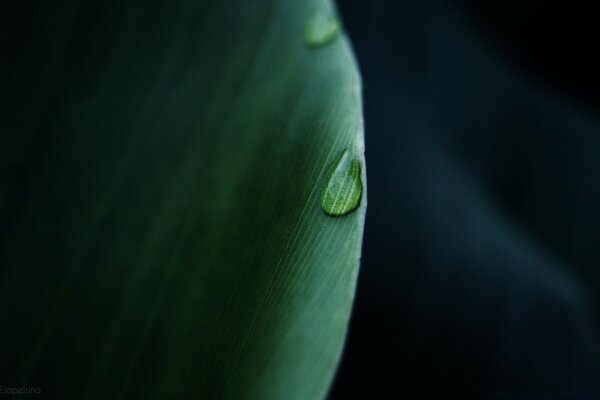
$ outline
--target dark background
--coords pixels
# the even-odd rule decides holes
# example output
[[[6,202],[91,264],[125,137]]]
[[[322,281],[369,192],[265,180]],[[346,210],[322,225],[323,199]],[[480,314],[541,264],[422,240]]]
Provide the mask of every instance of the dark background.
[[[339,7],[358,59],[363,77],[369,201],[361,273],[353,318],[344,357],[330,399],[423,397],[461,394],[461,398],[600,398],[599,306],[600,282],[600,135],[597,42],[600,31],[591,2],[425,0],[421,1],[338,1]]]

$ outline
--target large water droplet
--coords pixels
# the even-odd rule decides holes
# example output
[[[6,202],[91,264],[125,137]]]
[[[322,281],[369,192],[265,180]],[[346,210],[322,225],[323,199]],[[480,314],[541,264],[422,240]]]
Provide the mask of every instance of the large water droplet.
[[[341,24],[338,18],[332,14],[324,13],[317,13],[308,19],[305,26],[304,35],[304,40],[307,45],[311,47],[317,47],[322,46],[331,42],[338,37],[341,31]]]
[[[321,205],[326,214],[333,216],[343,216],[357,209],[360,203],[362,192],[361,169],[361,161],[355,157],[346,148],[330,166],[326,174],[321,191]]]

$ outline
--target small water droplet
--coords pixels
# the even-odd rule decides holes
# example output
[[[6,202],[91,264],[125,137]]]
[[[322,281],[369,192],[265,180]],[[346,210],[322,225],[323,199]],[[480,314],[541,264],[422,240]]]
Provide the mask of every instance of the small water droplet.
[[[343,216],[357,209],[360,203],[362,192],[361,169],[361,161],[352,155],[348,149],[345,149],[331,165],[326,173],[321,192],[321,205],[326,214],[333,216]]]
[[[339,19],[334,15],[327,13],[317,13],[308,19],[305,26],[304,35],[304,40],[307,45],[311,47],[319,47],[329,43],[336,39],[339,35],[341,31],[341,24]]]

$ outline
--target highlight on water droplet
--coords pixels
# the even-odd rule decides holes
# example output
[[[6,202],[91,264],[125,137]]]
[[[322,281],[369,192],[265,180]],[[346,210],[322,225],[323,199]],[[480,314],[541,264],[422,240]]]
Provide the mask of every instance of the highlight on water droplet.
[[[330,13],[319,12],[315,14],[307,20],[304,32],[304,40],[307,45],[311,47],[319,47],[332,42],[338,37],[341,31],[341,24],[339,18]]]
[[[361,163],[360,159],[352,155],[350,151],[346,149],[339,155],[329,168],[324,179],[321,191],[321,206],[325,213],[331,216],[341,216],[346,215],[357,209],[360,203],[363,188],[361,178]]]

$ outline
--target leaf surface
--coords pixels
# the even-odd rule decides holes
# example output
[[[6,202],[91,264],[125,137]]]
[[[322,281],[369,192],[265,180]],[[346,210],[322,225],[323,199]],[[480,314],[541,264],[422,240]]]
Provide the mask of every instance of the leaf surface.
[[[333,6],[325,0],[181,1],[92,1],[73,6],[66,3],[38,4],[26,48],[8,66],[12,81],[5,95],[15,98],[12,115],[5,114],[6,133],[2,139],[2,199],[0,213],[0,318],[7,327],[0,330],[2,384],[40,388],[47,397],[87,399],[155,399],[175,398],[224,399],[319,399],[325,396],[341,354],[356,283],[366,205],[360,80],[347,38],[343,35],[323,47],[311,48],[303,43],[304,22],[317,12],[335,13]],[[352,149],[362,160],[363,195],[358,210],[344,217],[328,217],[320,207],[320,188],[328,167],[344,149]],[[26,9],[14,11],[16,33],[20,22],[30,16]]]

